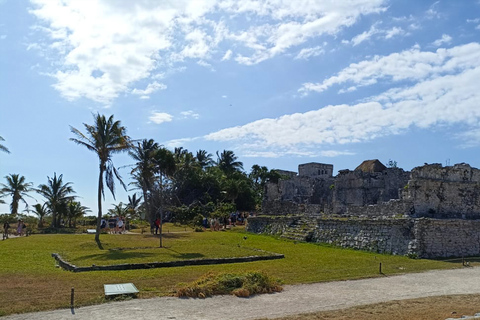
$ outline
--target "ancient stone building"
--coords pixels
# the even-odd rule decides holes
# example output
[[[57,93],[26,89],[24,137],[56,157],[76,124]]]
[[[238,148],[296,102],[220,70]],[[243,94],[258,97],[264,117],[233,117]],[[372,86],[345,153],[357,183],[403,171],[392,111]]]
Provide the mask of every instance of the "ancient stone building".
[[[262,215],[249,219],[248,230],[254,232],[265,232],[276,233],[288,238],[305,241],[324,242],[346,247],[398,254],[409,254],[426,258],[458,256],[480,255],[480,170],[463,163],[445,167],[439,164],[433,164],[416,167],[410,173],[398,168],[387,168],[379,160],[366,160],[354,170],[340,170],[337,176],[333,176],[333,165],[317,163],[299,164],[299,173],[288,172],[275,184],[267,184]]]

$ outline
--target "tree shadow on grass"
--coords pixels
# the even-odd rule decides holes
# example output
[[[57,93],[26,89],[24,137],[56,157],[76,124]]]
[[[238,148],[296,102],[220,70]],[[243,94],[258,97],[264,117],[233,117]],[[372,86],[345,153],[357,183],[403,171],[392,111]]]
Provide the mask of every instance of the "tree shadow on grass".
[[[126,260],[138,258],[149,258],[155,255],[153,253],[137,252],[114,251],[105,251],[104,253],[87,255],[85,256],[78,257],[73,260],[78,261],[83,261],[87,260],[98,261],[123,260]]]
[[[103,246],[102,245],[100,240],[95,240],[95,242],[96,242],[98,247],[100,250],[104,250]]]
[[[174,252],[174,254],[172,254],[172,257],[183,260],[186,259],[195,259],[205,257],[205,255],[200,253],[181,253],[172,249],[168,248],[164,248],[167,250]]]

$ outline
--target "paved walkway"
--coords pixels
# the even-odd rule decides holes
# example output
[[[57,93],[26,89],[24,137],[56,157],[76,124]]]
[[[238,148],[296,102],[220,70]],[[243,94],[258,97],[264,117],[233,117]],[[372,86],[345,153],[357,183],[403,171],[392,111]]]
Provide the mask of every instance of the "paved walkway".
[[[274,318],[288,315],[327,310],[340,309],[366,304],[422,297],[459,294],[480,294],[480,267],[451,270],[436,271],[370,279],[288,286],[280,293],[260,295],[248,299],[231,296],[220,296],[204,299],[181,299],[172,297],[148,299],[139,299],[78,308],[74,309],[74,314],[68,309],[3,317],[4,320],[36,319],[54,320],[61,319],[93,320],[100,319],[114,319],[118,320],[129,319],[157,319],[161,320],[184,319],[194,320],[207,319],[245,319]]]

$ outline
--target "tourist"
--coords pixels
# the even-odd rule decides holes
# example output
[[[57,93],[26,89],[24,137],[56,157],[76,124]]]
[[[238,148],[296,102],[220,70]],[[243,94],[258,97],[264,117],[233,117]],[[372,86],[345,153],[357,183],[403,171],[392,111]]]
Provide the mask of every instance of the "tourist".
[[[160,218],[159,220],[158,216],[154,222],[155,228],[155,234],[158,234],[159,229],[160,225]]]
[[[8,239],[8,231],[9,233],[8,229],[10,228],[10,226],[8,222],[9,221],[6,221],[3,226],[3,239]]]
[[[22,220],[19,219],[18,221],[17,228],[17,234],[18,236],[22,236],[23,234],[23,225],[24,225]]]
[[[124,223],[121,217],[120,217],[117,222],[117,227],[118,233],[122,233],[123,232],[124,224]]]

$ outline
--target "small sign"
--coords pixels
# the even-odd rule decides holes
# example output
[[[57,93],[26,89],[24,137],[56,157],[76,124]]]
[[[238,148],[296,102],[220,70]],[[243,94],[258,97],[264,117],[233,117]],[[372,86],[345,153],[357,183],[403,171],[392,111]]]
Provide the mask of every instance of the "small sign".
[[[125,283],[123,284],[105,284],[104,287],[105,292],[105,296],[117,295],[128,294],[135,294],[139,292],[138,290],[133,283]]]
[[[96,229],[87,229],[87,233],[90,234],[95,234],[96,233]]]

